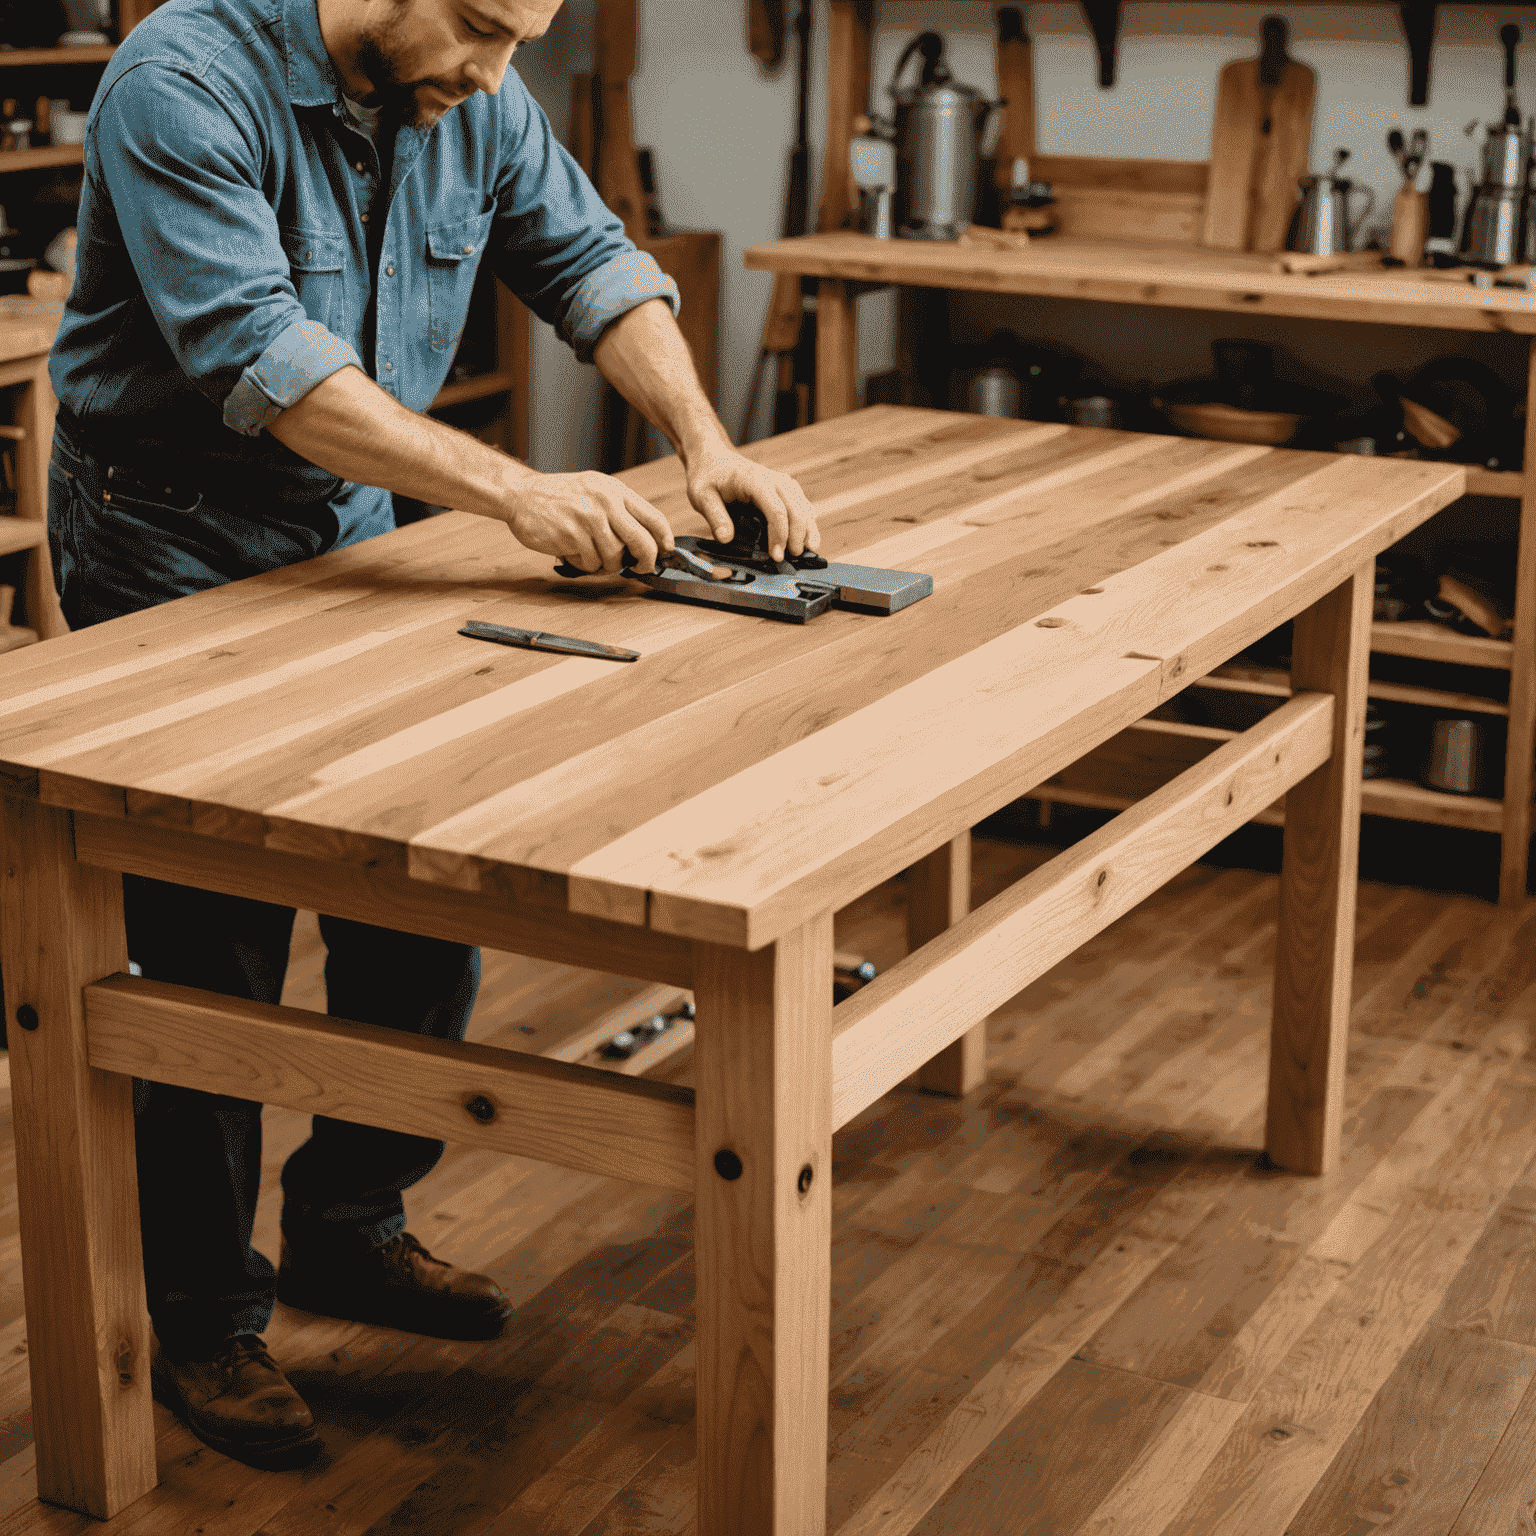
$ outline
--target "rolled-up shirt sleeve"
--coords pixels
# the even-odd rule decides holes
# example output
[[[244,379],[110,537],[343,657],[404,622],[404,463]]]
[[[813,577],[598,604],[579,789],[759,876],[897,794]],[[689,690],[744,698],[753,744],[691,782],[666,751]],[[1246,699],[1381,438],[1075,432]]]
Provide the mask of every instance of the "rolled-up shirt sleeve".
[[[243,123],[202,82],[168,65],[144,63],[125,72],[96,106],[85,171],[97,179],[108,198],[157,325],[188,380],[221,408],[227,426],[252,437],[331,374],[362,363],[353,347],[307,315],[294,286],[276,218],[261,182],[263,151],[253,124]]]
[[[586,363],[606,327],[633,307],[652,299],[665,299],[676,316],[681,304],[678,287],[649,254],[641,251],[624,235],[622,223],[603,202],[586,174],[555,138],[546,116],[510,71],[502,89],[508,105],[502,120],[505,132],[493,235],[494,261],[498,275],[539,317],[550,323]]]

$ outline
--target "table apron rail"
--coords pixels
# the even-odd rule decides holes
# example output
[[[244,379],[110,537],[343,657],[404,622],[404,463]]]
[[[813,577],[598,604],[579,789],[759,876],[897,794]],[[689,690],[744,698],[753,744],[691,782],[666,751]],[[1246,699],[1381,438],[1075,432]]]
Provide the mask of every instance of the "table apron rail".
[[[834,1011],[832,1127],[839,1128],[1016,994],[1331,759],[1336,736],[1334,697],[1305,691],[1100,829],[1009,888],[870,983]]]
[[[692,984],[692,946],[689,940],[612,921],[502,897],[425,883],[396,870],[325,861],[135,821],[75,811],[74,850],[81,863],[369,923],[387,928],[685,988]]]
[[[692,1192],[694,1185],[694,1107],[692,1090],[488,1046],[436,1040],[117,973],[84,988],[89,1063],[99,1069],[442,1140],[462,1142],[603,1175]]]

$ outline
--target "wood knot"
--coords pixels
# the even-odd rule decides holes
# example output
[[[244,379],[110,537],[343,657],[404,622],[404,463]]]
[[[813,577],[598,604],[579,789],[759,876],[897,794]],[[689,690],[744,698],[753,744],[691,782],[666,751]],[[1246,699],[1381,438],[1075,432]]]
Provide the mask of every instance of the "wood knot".
[[[496,1107],[490,1098],[484,1095],[477,1095],[467,1100],[464,1107],[471,1117],[481,1124],[490,1124],[496,1117]]]
[[[1067,621],[1057,617],[1046,617],[1037,621],[1037,627],[1051,629],[1065,626]]]
[[[124,1339],[119,1342],[114,1357],[114,1366],[117,1372],[120,1385],[129,1387],[134,1381],[134,1368],[136,1360],[136,1352],[131,1341]]]

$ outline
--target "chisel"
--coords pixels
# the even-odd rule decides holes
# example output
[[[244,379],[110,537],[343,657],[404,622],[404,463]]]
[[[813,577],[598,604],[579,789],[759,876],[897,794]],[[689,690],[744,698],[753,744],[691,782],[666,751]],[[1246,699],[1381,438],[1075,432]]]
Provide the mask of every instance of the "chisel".
[[[588,640],[514,628],[471,619],[458,631],[459,635],[529,649],[629,662],[637,660],[642,653]]]

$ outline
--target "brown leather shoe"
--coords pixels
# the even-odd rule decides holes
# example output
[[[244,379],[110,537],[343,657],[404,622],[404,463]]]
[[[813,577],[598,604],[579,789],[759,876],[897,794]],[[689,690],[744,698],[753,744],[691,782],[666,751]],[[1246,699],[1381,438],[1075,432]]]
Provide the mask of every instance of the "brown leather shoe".
[[[178,1360],[159,1352],[152,1362],[153,1394],[186,1421],[200,1440],[229,1457],[263,1470],[283,1470],[301,1466],[312,1460],[322,1447],[310,1410],[271,1359],[260,1336],[246,1334],[227,1339],[211,1359]]]
[[[285,1305],[312,1312],[444,1338],[468,1340],[490,1339],[499,1335],[513,1309],[505,1293],[488,1277],[464,1270],[432,1256],[411,1233],[403,1233],[386,1243],[344,1262],[307,1260],[296,1256],[283,1241],[276,1294]]]

